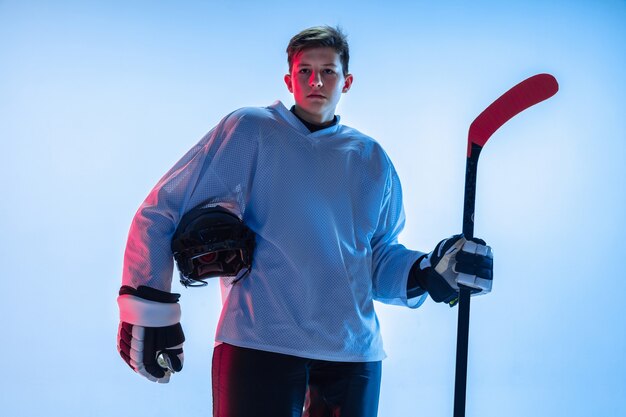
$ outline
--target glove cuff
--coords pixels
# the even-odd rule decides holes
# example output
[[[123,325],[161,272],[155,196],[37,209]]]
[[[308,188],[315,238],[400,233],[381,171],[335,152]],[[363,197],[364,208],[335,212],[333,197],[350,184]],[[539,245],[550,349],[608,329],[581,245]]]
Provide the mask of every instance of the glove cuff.
[[[428,255],[423,255],[415,261],[409,273],[409,278],[407,282],[407,292],[408,298],[416,297],[423,294],[427,292],[426,283],[426,276],[428,272],[422,268],[423,261]]]
[[[120,288],[119,295],[129,294],[135,296],[148,300],[164,303],[174,303],[179,302],[180,294],[163,291],[147,286],[141,285],[136,288],[126,285],[124,285]]]
[[[127,323],[147,327],[164,327],[173,325],[180,322],[181,314],[180,304],[176,303],[165,303],[148,300],[129,294],[121,294],[117,299],[120,312],[120,320]]]

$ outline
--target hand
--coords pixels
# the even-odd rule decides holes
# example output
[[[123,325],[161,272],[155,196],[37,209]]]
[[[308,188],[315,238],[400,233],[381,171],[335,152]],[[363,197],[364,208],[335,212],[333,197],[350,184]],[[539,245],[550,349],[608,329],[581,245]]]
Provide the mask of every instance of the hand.
[[[129,366],[137,373],[152,381],[160,383],[168,383],[171,374],[182,370],[184,358],[182,346],[185,339],[180,320],[180,307],[178,303],[179,294],[173,294],[140,285],[137,289],[127,286],[122,286],[117,302],[120,308],[120,324],[118,329],[117,348],[120,355]]]
[[[458,300],[459,284],[471,288],[472,295],[486,294],[491,291],[493,274],[493,251],[482,239],[475,238],[468,241],[460,234],[441,241],[432,252],[421,259],[416,279],[420,286],[428,292],[435,302],[444,302],[454,307]]]

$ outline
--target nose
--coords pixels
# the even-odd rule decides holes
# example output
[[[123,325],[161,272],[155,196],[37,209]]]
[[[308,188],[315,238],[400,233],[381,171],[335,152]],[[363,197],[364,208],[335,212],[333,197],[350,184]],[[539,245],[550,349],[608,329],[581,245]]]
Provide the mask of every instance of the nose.
[[[322,85],[321,74],[318,72],[314,72],[314,70],[311,74],[311,77],[309,82],[311,87],[314,87],[321,88],[323,84]]]

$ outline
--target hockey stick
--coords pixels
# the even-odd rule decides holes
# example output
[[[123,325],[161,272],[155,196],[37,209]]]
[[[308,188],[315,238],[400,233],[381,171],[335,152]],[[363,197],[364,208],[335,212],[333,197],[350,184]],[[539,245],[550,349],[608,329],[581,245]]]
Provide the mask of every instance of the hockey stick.
[[[553,96],[558,90],[558,83],[552,75],[546,74],[538,74],[523,81],[513,87],[501,96],[482,112],[472,123],[469,129],[465,184],[463,223],[463,234],[468,240],[474,237],[474,220],[477,165],[480,152],[493,133],[514,116],[532,106]],[[460,284],[457,339],[454,410],[454,417],[465,417],[465,412],[468,347],[470,303],[471,288]]]

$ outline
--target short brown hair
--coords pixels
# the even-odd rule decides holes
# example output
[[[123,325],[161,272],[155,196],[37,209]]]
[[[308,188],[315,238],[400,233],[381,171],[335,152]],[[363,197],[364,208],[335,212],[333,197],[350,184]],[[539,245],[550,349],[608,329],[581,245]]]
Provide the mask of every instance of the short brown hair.
[[[294,58],[297,54],[305,49],[320,47],[333,47],[339,56],[342,66],[344,76],[348,74],[349,54],[349,48],[347,40],[347,35],[343,32],[339,26],[334,28],[326,25],[324,26],[317,26],[306,29],[293,36],[288,45],[286,50],[288,57],[289,73],[291,73]]]

